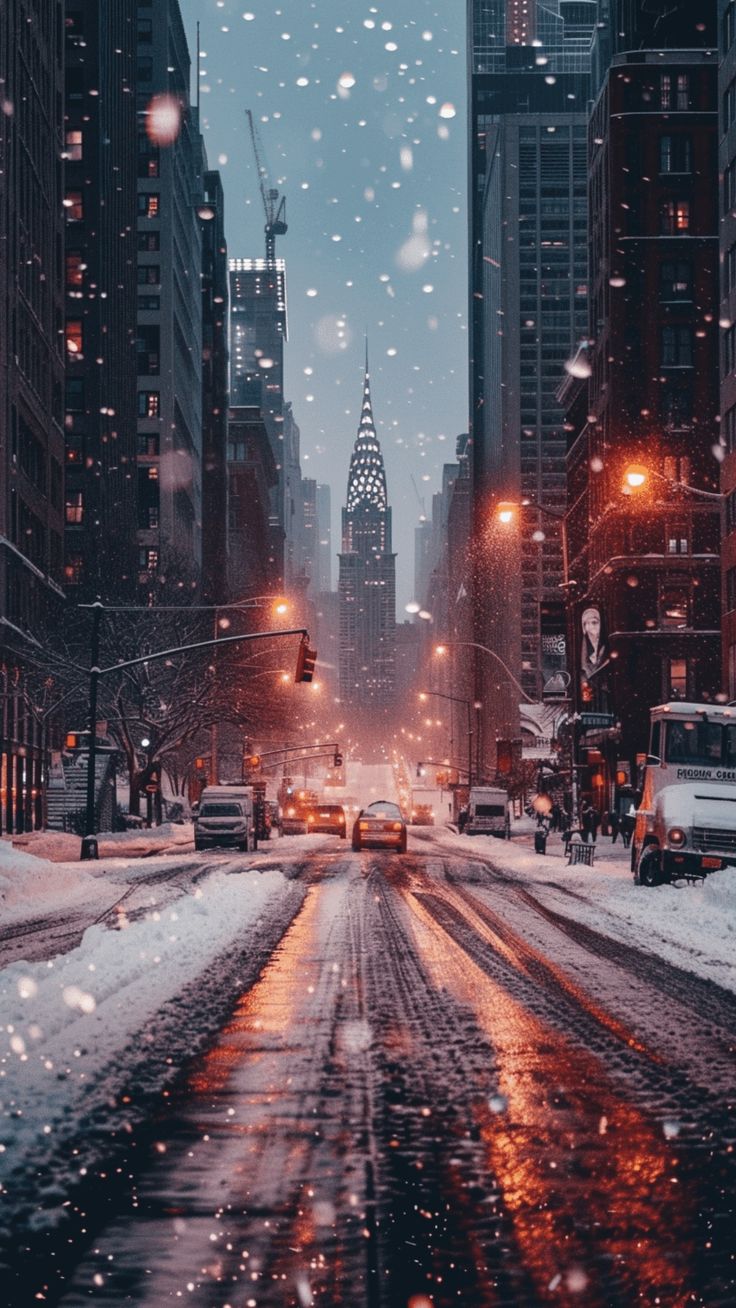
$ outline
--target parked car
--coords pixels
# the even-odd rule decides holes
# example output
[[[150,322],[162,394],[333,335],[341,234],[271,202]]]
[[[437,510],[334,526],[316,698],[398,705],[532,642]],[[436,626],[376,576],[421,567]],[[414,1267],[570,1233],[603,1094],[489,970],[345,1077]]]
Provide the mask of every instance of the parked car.
[[[324,804],[310,810],[307,819],[309,832],[333,834],[346,838],[346,818],[344,808],[340,805]]]
[[[194,838],[196,851],[219,846],[235,847],[248,852],[255,850],[257,846],[252,788],[240,785],[207,786],[203,791],[194,821]]]
[[[360,812],[353,827],[352,836],[352,848],[357,851],[369,847],[386,847],[393,848],[400,852],[405,852],[407,847],[407,827],[400,810],[395,803],[387,801],[376,801]]]

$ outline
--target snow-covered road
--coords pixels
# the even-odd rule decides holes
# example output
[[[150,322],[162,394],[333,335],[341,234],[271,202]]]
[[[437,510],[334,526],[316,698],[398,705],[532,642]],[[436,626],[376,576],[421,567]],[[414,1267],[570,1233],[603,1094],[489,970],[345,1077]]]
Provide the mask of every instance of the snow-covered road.
[[[89,906],[97,906],[100,879],[108,896],[134,889],[117,918],[104,917],[62,956],[9,964],[1,974],[0,1161],[12,1302],[165,1304],[183,1298],[196,1306],[341,1304],[414,1306],[538,1304],[729,1303],[735,1299],[736,1161],[732,1150],[736,1000],[732,943],[736,898],[727,872],[683,890],[634,888],[623,859],[602,851],[597,869],[567,869],[559,857],[538,858],[524,846],[424,830],[412,833],[408,855],[353,853],[338,839],[282,841],[255,858],[175,858],[176,877],[164,881],[165,859],[95,875],[87,887]],[[13,926],[21,930],[22,898],[16,888]],[[67,885],[77,910],[86,897]]]

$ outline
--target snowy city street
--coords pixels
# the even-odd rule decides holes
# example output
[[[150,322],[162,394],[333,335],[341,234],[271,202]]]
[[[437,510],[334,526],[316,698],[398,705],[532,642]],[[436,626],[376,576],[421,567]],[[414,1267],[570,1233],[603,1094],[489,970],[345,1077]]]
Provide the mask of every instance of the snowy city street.
[[[387,5],[325,0],[0,0],[0,1308],[736,1308],[736,0],[393,0]]]
[[[0,884],[16,921],[1,942],[3,1243],[11,1302],[165,1304],[178,1298],[197,1305],[373,1304],[729,1304],[736,1293],[736,1165],[733,1124],[736,890],[729,869],[700,886],[634,887],[623,853],[601,840],[597,867],[568,868],[560,852],[539,858],[522,832],[507,843],[428,827],[413,832],[406,856],[376,850],[354,853],[335,837],[281,838],[253,856],[188,854],[183,829],[178,852],[146,859],[100,861],[91,874],[21,855],[25,884],[45,884],[45,913],[23,898],[4,848]],[[76,933],[58,936],[66,897]]]

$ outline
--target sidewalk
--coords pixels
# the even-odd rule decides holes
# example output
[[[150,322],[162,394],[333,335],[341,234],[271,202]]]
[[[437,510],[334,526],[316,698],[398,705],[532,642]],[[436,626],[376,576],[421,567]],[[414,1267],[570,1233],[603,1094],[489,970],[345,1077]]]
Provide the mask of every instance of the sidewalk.
[[[614,844],[609,836],[603,836],[599,833],[594,848],[594,867],[604,863],[607,868],[621,868],[630,874],[630,848],[624,848],[620,834]],[[538,828],[535,819],[525,817],[512,821],[511,830],[511,844],[534,851],[534,835]],[[561,835],[555,832],[548,835],[545,856],[559,859],[566,863],[567,856]]]

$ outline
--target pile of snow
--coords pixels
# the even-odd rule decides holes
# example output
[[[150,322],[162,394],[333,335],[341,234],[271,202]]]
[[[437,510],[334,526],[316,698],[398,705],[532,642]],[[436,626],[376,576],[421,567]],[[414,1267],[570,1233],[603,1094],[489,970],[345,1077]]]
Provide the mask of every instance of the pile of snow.
[[[635,885],[630,868],[630,853],[606,838],[597,840],[594,866],[567,865],[559,837],[550,837],[547,855],[536,855],[528,842],[502,841],[492,837],[459,836],[437,828],[435,838],[456,852],[464,848],[525,885],[548,907],[619,941],[643,949],[736,993],[736,866],[711,874],[702,882],[659,886],[653,889]]]
[[[289,917],[302,902],[306,888],[275,871],[254,871],[235,876],[219,870],[168,908],[113,931],[96,925],[88,929],[79,947],[46,963],[13,963],[0,974],[0,1184],[8,1213],[32,1201],[32,1176],[51,1157],[55,1189],[61,1195],[94,1159],[95,1148],[104,1151],[104,1137],[110,1130],[125,1129],[121,1100],[134,1089],[136,1099],[161,1087],[189,1055],[216,1018],[215,997],[222,1003],[223,977],[231,969],[230,986],[236,985],[249,939],[261,938],[265,919],[273,912]],[[96,1120],[101,1140],[85,1139],[87,1154],[77,1155],[79,1122]],[[196,1002],[189,992],[197,984]]]
[[[6,840],[0,840],[0,905],[2,920],[7,922],[21,915],[44,914],[55,908],[78,903],[80,899],[87,898],[93,890],[94,879],[89,870],[89,864],[71,865],[64,866],[20,851]]]
[[[120,832],[101,832],[97,838],[100,857],[110,857],[121,854],[131,857],[142,857],[181,846],[192,846],[194,837],[191,822],[180,824],[167,823],[148,829],[133,829]],[[13,842],[16,847],[54,862],[74,862],[80,855],[81,839],[78,835],[50,830],[25,833],[15,837]]]

